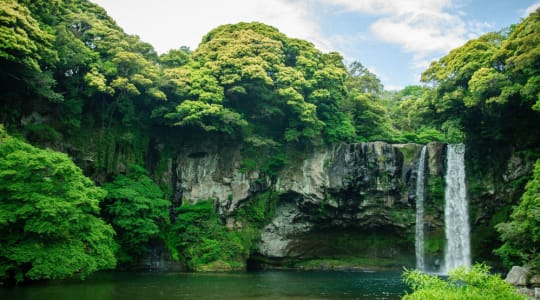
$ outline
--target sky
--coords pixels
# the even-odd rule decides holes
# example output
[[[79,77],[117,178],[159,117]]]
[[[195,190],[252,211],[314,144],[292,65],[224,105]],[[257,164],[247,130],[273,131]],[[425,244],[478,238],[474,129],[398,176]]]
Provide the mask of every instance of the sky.
[[[159,54],[184,46],[195,50],[204,35],[217,26],[232,23],[258,21],[275,27],[288,36],[308,40],[323,52],[339,51],[347,63],[359,61],[380,78],[386,89],[397,90],[409,85],[420,84],[420,74],[429,66],[430,62],[439,59],[453,49],[462,45],[468,40],[492,31],[497,31],[516,23],[540,6],[540,0],[229,0],[225,1],[211,0],[90,0],[106,9],[108,13],[126,33],[138,35],[144,41],[152,44]]]

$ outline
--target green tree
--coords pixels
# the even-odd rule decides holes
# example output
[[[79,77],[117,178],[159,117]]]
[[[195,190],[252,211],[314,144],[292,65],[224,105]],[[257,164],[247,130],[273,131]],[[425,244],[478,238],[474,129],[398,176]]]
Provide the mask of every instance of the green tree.
[[[440,126],[449,121],[447,128],[454,130],[456,126],[464,132],[469,143],[481,145],[485,148],[494,143],[507,142],[524,146],[536,143],[537,138],[528,134],[531,125],[535,127],[538,123],[531,120],[539,120],[539,114],[533,111],[540,91],[538,87],[539,78],[538,65],[540,57],[537,53],[539,48],[538,35],[540,31],[539,14],[538,10],[516,26],[506,30],[486,34],[468,42],[462,47],[452,50],[448,55],[433,63],[422,75],[422,80],[433,85],[434,88],[425,94],[423,106],[427,108],[427,120],[433,120]]]
[[[426,88],[421,86],[415,85],[417,86],[407,86],[399,91],[385,95],[386,98],[391,98],[387,100],[389,109],[389,111],[393,126],[397,129],[403,131],[413,132],[418,126],[425,125],[420,114],[420,105],[424,92]]]
[[[2,101],[3,108],[0,112],[0,122],[5,123],[18,123],[23,111],[32,106],[42,105],[48,101],[57,102],[63,99],[62,95],[53,90],[56,83],[50,71],[58,60],[57,52],[53,49],[54,35],[43,29],[27,8],[14,0],[7,0],[0,3],[0,97]]]
[[[29,68],[38,71],[42,71],[40,66],[44,61],[52,66],[57,59],[56,53],[52,48],[54,36],[47,32],[41,29],[39,24],[31,15],[29,9],[14,0],[4,0],[0,5],[0,59],[15,63],[24,65]]]
[[[382,104],[380,99],[377,95],[368,93],[358,93],[354,90],[350,95],[352,102],[353,121],[355,125],[357,140],[362,142],[378,140],[387,141],[391,140],[392,133],[392,129],[387,110]]]
[[[159,58],[159,62],[164,66],[169,68],[180,67],[188,63],[190,59],[191,50],[187,46],[183,46],[178,49],[170,49],[168,53],[162,54]]]
[[[71,160],[67,155],[49,150],[41,150],[10,136],[0,126],[0,279],[15,279],[15,281],[64,278],[76,275],[83,277],[97,270],[114,268],[116,261],[114,254],[116,247],[113,238],[114,232],[112,227],[99,218],[99,203],[105,195],[104,191],[93,184]]]
[[[390,121],[388,107],[381,97],[384,88],[379,79],[371,72],[359,62],[355,61],[349,65],[347,77],[345,78],[344,85],[346,89],[346,96],[339,104],[339,109],[345,116],[342,120],[342,124],[350,123],[353,127],[350,137],[359,142],[363,142],[379,140],[386,141],[392,141],[393,137],[396,133]],[[348,125],[341,128],[347,129]]]
[[[29,0],[13,1],[2,1],[1,33],[3,37],[0,47],[0,96],[3,100],[4,108],[0,113],[0,120],[9,128],[14,128],[33,143],[77,153],[75,159],[95,178],[100,177],[97,182],[104,182],[103,178],[116,171],[118,164],[142,163],[143,153],[148,147],[148,129],[151,125],[149,112],[166,100],[166,95],[161,90],[161,73],[157,55],[150,45],[141,41],[138,37],[125,34],[107,14],[104,9],[89,1]]]
[[[499,72],[492,67],[492,58],[497,52],[504,37],[497,33],[490,33],[468,42],[462,47],[452,50],[448,55],[433,63],[422,75],[422,80],[435,86],[424,95],[422,104],[427,119],[440,127],[444,122],[449,121],[459,124],[471,138],[479,133],[483,139],[490,139],[500,137],[500,130],[493,118],[497,116],[490,112],[498,108],[486,106],[485,98],[481,99],[477,89],[470,89],[470,84],[477,85],[474,80],[481,77],[476,72],[488,67],[495,72]]]
[[[136,165],[131,165],[126,175],[117,175],[114,181],[109,183],[104,184],[103,188],[107,191],[107,195],[103,205],[104,209],[104,213],[109,221],[113,226],[117,234],[116,239],[121,247],[118,256],[119,261],[124,263],[131,262],[145,254],[146,247],[151,240],[157,238],[162,229],[168,224],[169,210],[171,204],[169,200],[163,199],[163,194],[160,189],[148,176],[146,170],[141,167]]]
[[[166,115],[167,118],[180,120],[173,124],[181,126],[188,125],[197,126],[207,131],[217,131],[226,133],[233,137],[238,131],[238,130],[247,125],[247,123],[240,114],[223,107],[223,105],[187,100],[177,106],[177,111]]]
[[[340,55],[336,53],[321,53],[308,42],[288,38],[274,28],[260,23],[240,23],[236,24],[220,26],[207,34],[198,48],[191,54],[187,63],[168,64],[164,61],[179,56],[177,52],[162,57],[165,66],[174,66],[164,70],[166,80],[165,89],[170,103],[165,103],[153,112],[154,117],[166,116],[174,126],[190,126],[208,131],[221,131],[228,136],[239,137],[248,143],[254,143],[258,145],[273,145],[284,142],[315,142],[324,138],[334,141],[351,139],[352,127],[345,114],[339,113],[339,107],[345,95],[344,81],[347,74]],[[342,129],[336,130],[336,125]]]
[[[532,266],[537,270],[540,270],[540,160],[537,160],[535,167],[533,177],[527,184],[519,205],[515,207],[511,215],[509,222],[502,223],[496,226],[501,236],[502,241],[504,242],[502,246],[496,250],[496,253],[503,258],[503,261],[508,268],[514,265],[523,265],[528,264]]]
[[[346,83],[346,86],[350,89],[356,90],[361,93],[380,94],[383,92],[384,88],[379,78],[368,69],[359,62],[355,61],[350,64],[348,68],[349,78]]]
[[[241,132],[242,128],[248,125],[241,115],[234,111],[223,106],[224,94],[224,90],[215,77],[206,69],[201,69],[195,68],[192,64],[184,67],[167,69],[164,71],[165,89],[172,96],[171,99],[185,99],[179,103],[163,103],[161,107],[154,110],[153,116],[158,118],[161,114],[165,114],[164,118],[171,120],[173,125],[178,126],[190,126],[194,128],[200,128],[206,131],[217,131],[233,136]]]
[[[533,106],[534,110],[540,110],[540,72],[539,68],[540,56],[540,9],[537,9],[519,24],[512,28],[509,38],[502,44],[501,49],[495,59],[500,63],[504,63],[505,70],[512,75],[512,84],[506,84],[501,91],[500,97],[505,98],[511,102],[518,92],[524,103],[527,107]]]

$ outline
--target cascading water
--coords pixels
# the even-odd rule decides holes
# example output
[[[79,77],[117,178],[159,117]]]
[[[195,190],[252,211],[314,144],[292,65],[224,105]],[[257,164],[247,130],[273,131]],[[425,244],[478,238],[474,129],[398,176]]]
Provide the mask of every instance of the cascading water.
[[[415,229],[416,233],[415,244],[416,264],[416,268],[421,271],[425,271],[424,252],[424,211],[425,189],[425,170],[426,150],[426,146],[423,146],[420,155],[417,172],[416,191],[416,222]]]
[[[470,232],[467,200],[466,196],[465,169],[464,159],[465,147],[462,143],[453,145],[448,145],[447,152],[447,166],[445,196],[445,231],[447,242],[445,252],[445,263],[443,272],[445,273],[457,267],[462,266],[471,267],[470,240]]]

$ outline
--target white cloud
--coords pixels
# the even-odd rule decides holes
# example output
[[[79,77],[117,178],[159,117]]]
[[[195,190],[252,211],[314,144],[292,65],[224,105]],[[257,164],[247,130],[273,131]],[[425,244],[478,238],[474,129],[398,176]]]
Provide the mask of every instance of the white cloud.
[[[358,59],[357,58],[350,56],[349,53],[353,53],[358,47],[358,45],[369,41],[370,37],[361,32],[353,35],[336,34],[330,37],[329,39],[333,48],[339,51],[344,58],[346,65],[354,61]]]
[[[380,19],[371,25],[371,29],[380,40],[401,45],[406,51],[411,52],[420,57],[424,57],[434,52],[440,52],[449,50],[461,45],[466,40],[462,37],[466,31],[462,22],[458,19],[449,15],[435,15],[427,14],[411,14],[389,17]]]
[[[413,62],[412,64],[415,69],[422,70],[426,70],[430,65],[433,60],[433,59],[428,58],[424,59],[420,58],[416,58]],[[415,76],[414,78],[416,78]],[[420,78],[419,76],[418,78]]]
[[[533,4],[526,8],[522,16],[524,18],[528,17],[530,13],[531,13],[535,11],[540,7],[540,1]]]
[[[202,0],[193,1],[153,0],[150,6],[147,0],[91,0],[105,8],[108,12],[127,33],[139,35],[143,41],[149,42],[160,53],[185,45],[194,50],[200,42],[202,37],[212,29],[220,25],[241,22],[258,21],[275,27],[288,36],[309,40],[314,43],[316,47],[324,51],[334,50],[330,41],[321,34],[314,17],[312,16],[308,1],[296,1],[278,0],[274,1],[254,0],[234,0],[224,1]]]
[[[345,10],[377,15],[396,15],[413,12],[439,11],[443,8],[451,5],[451,0],[401,0],[397,1],[381,0],[321,0],[323,2],[344,7]]]
[[[373,16],[377,19],[370,25],[370,30],[376,38],[384,42],[398,45],[405,51],[413,54],[412,66],[416,68],[426,68],[427,62],[461,45],[467,40],[476,37],[493,26],[489,23],[481,22],[464,22],[465,13],[461,9],[464,5],[458,0],[401,0],[397,1],[381,0],[318,0],[325,3],[339,6],[349,12],[357,12]]]
[[[496,28],[494,24],[493,23],[476,21],[472,20],[474,21],[470,21],[466,22],[467,34],[466,39],[468,40],[473,39],[487,32],[492,31]]]

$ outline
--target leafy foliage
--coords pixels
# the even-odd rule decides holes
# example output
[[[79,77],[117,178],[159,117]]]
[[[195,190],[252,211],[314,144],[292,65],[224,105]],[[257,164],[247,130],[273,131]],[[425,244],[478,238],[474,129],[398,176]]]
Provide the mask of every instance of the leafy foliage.
[[[220,104],[205,103],[203,102],[186,100],[177,106],[177,111],[166,115],[167,118],[180,120],[174,123],[174,125],[179,126],[191,125],[192,126],[197,126],[206,131],[217,131],[232,135],[239,131],[243,127],[247,126],[247,122],[243,119],[241,115],[224,107]]]
[[[113,226],[117,234],[116,239],[121,247],[119,257],[119,262],[131,262],[145,253],[145,247],[152,238],[157,238],[161,230],[168,222],[170,201],[164,199],[160,189],[148,176],[146,170],[141,167],[133,164],[129,169],[126,175],[118,175],[113,182],[107,183],[103,187],[107,192],[106,200],[103,204],[105,216]]]
[[[7,109],[0,112],[0,120],[10,128],[20,131],[32,142],[55,147],[65,139],[73,152],[85,151],[87,167],[101,175],[114,170],[117,164],[142,163],[141,145],[146,150],[143,136],[150,125],[148,112],[158,103],[165,100],[167,96],[162,90],[157,55],[151,46],[140,41],[138,37],[126,35],[106,13],[102,8],[88,1],[10,1],[3,1],[0,7],[2,18],[0,29],[2,36],[0,63],[0,94]],[[35,128],[50,128],[61,134],[53,141],[33,133]],[[127,135],[136,136],[131,139],[118,138]],[[99,147],[87,147],[89,141]],[[121,157],[110,157],[121,152]],[[109,131],[116,131],[110,136]]]
[[[370,71],[358,61],[355,61],[350,64],[349,69],[349,78],[346,83],[346,86],[351,90],[356,90],[360,93],[364,93],[375,94],[377,95],[382,93],[384,88],[382,84],[375,74]]]
[[[179,250],[180,258],[185,264],[189,268],[193,270],[204,270],[210,266],[217,267],[222,270],[228,270],[237,269],[243,266],[243,261],[249,254],[249,244],[250,240],[246,237],[251,233],[249,231],[241,232],[230,230],[221,223],[217,215],[212,201],[205,201],[194,204],[184,204],[177,209],[178,215],[176,221],[172,227],[172,231],[175,235],[175,241],[168,244]]]
[[[23,5],[14,0],[7,0],[2,2],[0,9],[0,58],[11,62],[20,63],[33,70],[40,71],[40,63],[46,61],[53,64],[57,58],[52,46],[54,38],[51,34],[41,28],[39,24],[31,15],[29,10]]]
[[[288,38],[274,28],[260,23],[241,23],[233,25],[224,25],[213,30],[205,36],[199,48],[192,52],[190,62],[179,67],[164,70],[169,79],[167,88],[174,93],[170,98],[172,103],[178,103],[175,107],[165,104],[154,111],[154,115],[164,115],[173,121],[174,126],[194,126],[207,131],[220,131],[231,137],[240,137],[247,142],[266,140],[266,143],[312,141],[321,137],[321,131],[334,129],[326,122],[336,122],[332,119],[332,114],[338,112],[339,103],[344,96],[344,88],[343,83],[346,73],[339,55],[335,53],[323,54],[306,42]],[[334,131],[331,135],[341,134]]]
[[[540,271],[540,160],[538,160],[535,166],[533,178],[526,185],[525,192],[522,196],[519,205],[515,207],[508,222],[497,225],[497,229],[501,235],[501,238],[504,242],[502,246],[496,250],[496,253],[502,257],[505,264],[508,268],[514,265],[520,265],[529,264]]]
[[[257,228],[261,228],[265,226],[274,216],[275,211],[279,200],[279,195],[274,193],[271,191],[267,191],[250,198],[244,205],[237,210],[236,217]]]
[[[105,195],[104,191],[93,184],[71,160],[67,155],[49,150],[38,149],[20,140],[6,135],[2,127],[0,128],[0,278],[21,281],[25,279],[45,279],[66,278],[77,274],[82,277],[101,269],[113,268],[117,262],[114,256],[115,245],[113,238],[114,230],[99,218],[99,203]]]
[[[464,132],[468,141],[471,145],[507,142],[525,147],[537,142],[537,136],[523,133],[538,129],[540,115],[534,111],[540,90],[538,88],[538,72],[539,52],[538,34],[540,30],[539,11],[536,11],[518,25],[508,30],[487,34],[468,42],[462,47],[452,50],[448,55],[433,63],[422,75],[423,81],[434,85],[434,89],[425,94],[422,105],[428,118],[434,121],[442,129],[453,130],[457,128]]]
[[[404,296],[403,299],[407,300],[422,299],[468,299],[494,299],[527,299],[525,296],[518,294],[517,290],[511,285],[507,283],[497,275],[490,274],[489,269],[486,265],[476,264],[469,270],[464,267],[461,267],[451,271],[447,280],[436,276],[423,273],[416,270],[406,270],[403,274],[403,281],[411,288],[413,292]]]
[[[387,111],[380,101],[379,97],[376,95],[365,93],[352,93],[353,119],[357,136],[357,140],[361,142],[371,141],[375,140],[390,141],[391,139],[392,128],[389,120]]]
[[[22,103],[29,105],[34,103],[24,98],[31,97],[39,98],[36,102],[40,103],[42,99],[55,102],[63,100],[62,95],[54,91],[55,80],[50,72],[45,70],[54,66],[58,60],[57,52],[53,49],[54,37],[51,33],[44,29],[25,6],[14,0],[8,0],[0,2],[0,96],[4,107],[16,116],[0,111],[1,122],[10,121],[16,118],[22,108]]]

